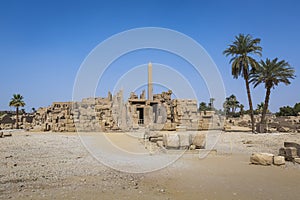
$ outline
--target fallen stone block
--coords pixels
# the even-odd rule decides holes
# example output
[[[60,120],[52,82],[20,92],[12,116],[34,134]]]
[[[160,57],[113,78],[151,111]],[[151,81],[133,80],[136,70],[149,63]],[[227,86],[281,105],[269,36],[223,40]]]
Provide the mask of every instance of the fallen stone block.
[[[266,133],[267,131],[267,124],[258,123],[256,126],[256,131],[259,133]]]
[[[179,148],[180,144],[179,142],[179,138],[178,134],[173,134],[165,133],[167,134],[163,134],[163,145],[167,148]]]
[[[298,164],[300,164],[300,158],[294,158],[294,162]]]
[[[284,147],[293,147],[297,149],[297,154],[299,158],[300,156],[300,144],[293,142],[284,142]]]
[[[205,133],[201,133],[199,132],[195,134],[192,134],[192,144],[196,146],[196,148],[205,149],[206,143],[206,135]]]
[[[279,151],[279,156],[284,156],[285,158],[285,160],[289,161],[293,161],[293,159],[298,157],[297,153],[297,149],[294,147],[282,147],[284,148],[280,148]]]
[[[178,136],[179,134],[179,139],[181,149],[183,147],[189,147],[191,144],[191,135],[187,133],[179,133]]]
[[[277,130],[280,132],[289,132],[291,130],[287,127],[279,127]]]
[[[11,137],[12,135],[12,133],[10,132],[4,132],[3,135],[3,137]]]
[[[270,165],[272,165],[273,161],[274,155],[269,153],[253,153],[250,158],[251,165],[252,164],[261,165],[265,166]]]
[[[283,156],[274,156],[273,164],[278,166],[282,165],[285,165],[285,157]]]

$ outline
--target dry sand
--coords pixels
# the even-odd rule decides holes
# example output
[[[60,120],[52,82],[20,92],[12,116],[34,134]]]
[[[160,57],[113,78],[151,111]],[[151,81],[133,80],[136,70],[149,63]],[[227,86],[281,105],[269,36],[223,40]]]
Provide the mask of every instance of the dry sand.
[[[116,171],[100,163],[87,151],[76,133],[45,133],[15,132],[12,137],[0,138],[0,199],[138,199],[299,199],[300,193],[300,166],[289,162],[285,167],[269,166],[261,166],[249,165],[249,157],[252,152],[265,152],[277,154],[284,141],[300,142],[300,135],[288,133],[264,134],[255,135],[243,132],[221,133],[215,148],[218,154],[211,154],[203,159],[199,159],[196,152],[187,152],[175,162],[160,170],[149,173],[136,174]],[[108,137],[119,145],[132,151],[144,149],[143,144],[138,140],[119,133],[115,134],[109,133]],[[88,137],[93,133],[86,133]],[[155,154],[164,154],[159,151]],[[150,157],[152,155],[144,155]]]

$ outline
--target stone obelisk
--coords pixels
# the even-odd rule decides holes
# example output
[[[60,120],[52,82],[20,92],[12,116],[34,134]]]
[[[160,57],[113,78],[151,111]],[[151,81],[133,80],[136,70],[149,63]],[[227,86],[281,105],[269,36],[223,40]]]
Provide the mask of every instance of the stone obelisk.
[[[153,100],[153,92],[152,77],[152,64],[153,63],[149,62],[148,67],[148,100]]]

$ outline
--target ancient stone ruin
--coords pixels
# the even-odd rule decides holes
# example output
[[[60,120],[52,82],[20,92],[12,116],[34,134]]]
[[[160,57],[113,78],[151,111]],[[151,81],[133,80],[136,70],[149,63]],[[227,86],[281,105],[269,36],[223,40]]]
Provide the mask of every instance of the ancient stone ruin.
[[[210,127],[221,129],[221,118],[211,113],[204,115],[198,112],[197,101],[188,99],[171,99],[172,90],[153,95],[153,100],[146,99],[144,90],[139,96],[132,92],[129,98],[125,103],[123,99],[123,92],[119,91],[115,96],[109,92],[106,98],[86,98],[79,102],[54,102],[51,106],[38,109],[35,114],[28,128],[37,131],[52,131],[61,132],[65,131],[69,132],[80,131],[119,131],[117,130],[130,131],[148,127],[150,130],[166,130],[170,131],[181,130],[206,130]]]

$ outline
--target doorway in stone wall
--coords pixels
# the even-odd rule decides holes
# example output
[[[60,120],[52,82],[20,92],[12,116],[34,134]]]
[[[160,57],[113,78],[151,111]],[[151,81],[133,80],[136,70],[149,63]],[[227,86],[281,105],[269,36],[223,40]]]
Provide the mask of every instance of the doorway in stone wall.
[[[138,123],[139,125],[143,125],[144,123],[144,108],[140,107],[137,108],[138,116],[139,116]]]

